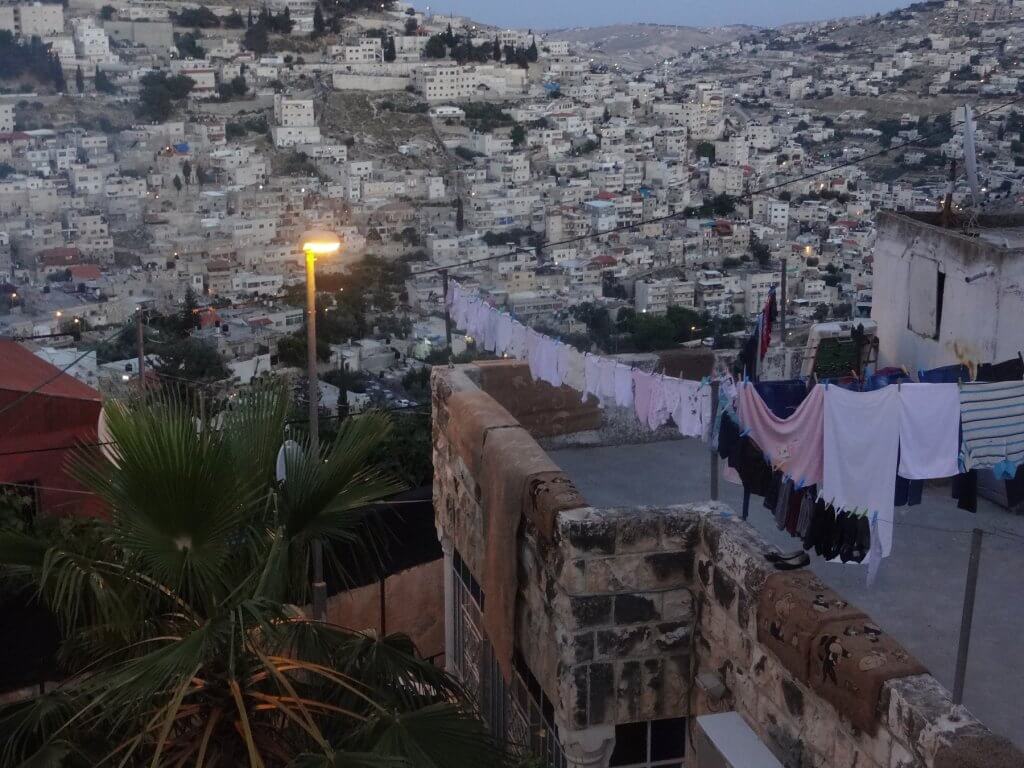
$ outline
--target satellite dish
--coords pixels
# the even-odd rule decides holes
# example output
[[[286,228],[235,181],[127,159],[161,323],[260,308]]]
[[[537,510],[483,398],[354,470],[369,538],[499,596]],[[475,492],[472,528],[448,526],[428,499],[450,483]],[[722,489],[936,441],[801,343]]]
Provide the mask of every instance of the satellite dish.
[[[971,189],[973,199],[976,203],[980,199],[979,194],[980,186],[978,178],[978,172],[975,133],[975,126],[972,111],[969,105],[964,105],[964,152],[965,166],[968,182]]]

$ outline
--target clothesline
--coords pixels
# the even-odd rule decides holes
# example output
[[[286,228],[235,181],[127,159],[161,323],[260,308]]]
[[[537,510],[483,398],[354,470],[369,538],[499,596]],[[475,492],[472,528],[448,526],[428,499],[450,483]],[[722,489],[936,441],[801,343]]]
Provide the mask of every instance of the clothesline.
[[[700,381],[677,378],[643,370],[608,357],[581,352],[571,346],[537,331],[518,321],[511,313],[502,311],[463,289],[457,281],[451,281],[446,299],[452,322],[488,352],[527,361],[533,378],[556,387],[567,386],[580,393],[583,402],[593,397],[602,408],[613,406],[632,409],[641,425],[654,432],[672,422],[682,436],[709,440],[712,432],[712,392],[710,377]],[[731,382],[729,378],[721,384],[729,389]]]
[[[1009,381],[966,381],[958,370],[921,371],[922,383],[903,380],[863,392],[820,383],[807,390],[798,382],[740,383],[735,409],[726,409],[726,416],[737,424],[720,430],[727,444],[718,451],[740,475],[746,492],[764,497],[779,526],[825,557],[839,557],[845,562],[868,562],[873,576],[880,560],[892,552],[895,506],[919,504],[922,481],[952,477],[959,506],[975,510],[977,469],[992,469],[999,478],[1014,484],[1024,457],[1024,363],[1018,360],[978,369],[986,377],[1013,376]],[[792,398],[771,408],[758,391],[774,386]],[[954,371],[960,383],[929,383],[937,379],[948,381]],[[785,417],[772,410],[785,410]]]

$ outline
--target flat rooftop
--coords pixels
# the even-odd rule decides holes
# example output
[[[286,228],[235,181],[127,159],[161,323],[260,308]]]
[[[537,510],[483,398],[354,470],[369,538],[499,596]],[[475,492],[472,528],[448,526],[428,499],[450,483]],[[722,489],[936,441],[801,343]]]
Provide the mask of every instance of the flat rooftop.
[[[1024,520],[980,498],[977,515],[957,509],[946,485],[926,487],[921,506],[897,508],[893,554],[883,562],[874,586],[866,586],[866,567],[829,563],[811,554],[811,568],[828,584],[863,609],[919,659],[945,687],[952,690],[971,531],[976,525],[989,534],[984,539],[964,698],[966,707],[993,730],[1024,748],[1024,708],[1019,703],[1024,687],[1024,659],[1015,650],[1021,648],[1024,626]],[[705,446],[695,440],[673,440],[653,443],[550,450],[551,459],[570,475],[589,503],[596,507],[651,506],[706,501],[709,497],[709,455]],[[772,515],[757,496],[751,498],[749,521],[764,538],[784,551],[799,549],[799,541],[776,529]],[[719,497],[739,514],[742,507],[742,487],[721,479]]]

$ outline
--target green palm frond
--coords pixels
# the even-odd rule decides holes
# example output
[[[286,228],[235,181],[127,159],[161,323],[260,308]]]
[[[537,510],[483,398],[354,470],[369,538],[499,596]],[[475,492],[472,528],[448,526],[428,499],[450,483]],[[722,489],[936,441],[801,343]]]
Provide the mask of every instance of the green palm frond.
[[[304,754],[297,757],[289,763],[288,768],[412,768],[409,762],[402,758],[363,752],[336,752],[330,755],[320,755]]]
[[[255,478],[264,486],[269,487],[275,482],[275,470],[278,452],[281,445],[290,403],[287,389],[277,382],[256,385],[240,394],[227,410],[223,412],[221,426],[234,458],[236,472]]]
[[[5,705],[0,708],[0,765],[9,766],[28,764],[41,766],[59,765],[70,749],[60,736],[60,732],[74,712],[73,702],[63,691],[48,692],[31,700]]]
[[[498,768],[506,763],[504,754],[479,718],[463,709],[458,704],[438,703],[414,711],[381,718],[367,730],[367,737],[373,744],[371,751],[376,754],[403,759],[416,768]]]
[[[359,521],[352,513],[369,504],[402,490],[402,484],[376,466],[370,459],[390,432],[391,424],[389,417],[382,412],[371,412],[345,420],[333,443],[314,462],[308,450],[286,455],[286,477],[280,495],[280,513],[288,534],[293,537],[317,537],[353,542],[353,525]]]
[[[259,479],[238,473],[230,443],[218,432],[211,430],[197,431],[196,417],[189,405],[168,397],[131,407],[116,404],[108,407],[108,425],[114,444],[111,448],[112,458],[81,450],[72,460],[71,473],[108,503],[114,519],[113,532],[118,545],[131,555],[137,556],[155,579],[208,601],[226,590],[225,573],[236,560],[239,532],[244,527],[260,491]]]

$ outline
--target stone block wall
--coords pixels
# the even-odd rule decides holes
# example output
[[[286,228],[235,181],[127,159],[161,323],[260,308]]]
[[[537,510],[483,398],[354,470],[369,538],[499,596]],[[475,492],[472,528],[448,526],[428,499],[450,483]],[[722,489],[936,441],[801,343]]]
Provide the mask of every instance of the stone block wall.
[[[709,503],[658,508],[600,509],[585,507],[559,513],[551,537],[546,539],[525,517],[520,528],[515,632],[517,652],[552,704],[560,742],[571,765],[606,765],[614,742],[614,725],[731,710],[738,711],[787,768],[946,768],[980,766],[999,768],[1024,765],[1024,756],[950,702],[949,694],[928,674],[890,681],[883,687],[874,734],[861,732],[789,670],[757,639],[758,599],[773,569],[764,558],[768,545],[723,505]],[[484,551],[482,496],[480,485],[447,439],[448,401],[454,392],[477,386],[465,368],[436,369],[432,381],[434,416],[434,495],[437,529],[446,553],[456,549],[470,570],[479,577]],[[714,673],[726,687],[725,696],[714,699],[692,682],[702,673]]]
[[[738,711],[787,768],[895,768],[961,766],[999,766],[1024,765],[1024,756],[1006,740],[992,734],[962,707],[953,706],[950,695],[929,673],[887,681],[876,710],[877,730],[872,734],[856,729],[848,719],[782,666],[776,655],[757,642],[757,601],[768,576],[774,572],[762,556],[768,547],[754,530],[738,519],[706,510],[701,513],[696,561],[699,624],[696,646],[697,672],[715,672],[726,686],[727,695],[716,702],[698,687],[694,691],[692,712]],[[972,762],[978,754],[985,754],[984,762]]]

